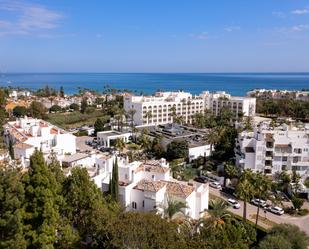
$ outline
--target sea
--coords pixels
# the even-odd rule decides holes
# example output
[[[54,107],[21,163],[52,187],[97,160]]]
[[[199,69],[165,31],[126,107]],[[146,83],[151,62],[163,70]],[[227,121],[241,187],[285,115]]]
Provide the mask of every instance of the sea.
[[[82,88],[87,88],[102,92],[105,86],[118,89],[127,89],[135,92],[139,94],[151,94],[158,90],[171,91],[182,90],[197,94],[203,91],[225,91],[233,95],[244,96],[246,92],[255,89],[277,89],[300,90],[309,88],[309,73],[0,73],[0,86],[25,88],[33,90],[47,86],[57,89],[63,86],[66,94],[72,94],[76,93]]]

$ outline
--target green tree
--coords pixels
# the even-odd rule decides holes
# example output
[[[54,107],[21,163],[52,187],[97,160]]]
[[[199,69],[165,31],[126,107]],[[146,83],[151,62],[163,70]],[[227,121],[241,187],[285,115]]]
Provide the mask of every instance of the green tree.
[[[153,139],[151,146],[151,151],[153,155],[157,158],[162,158],[164,155],[164,151],[165,153],[163,146],[162,147],[160,138],[157,138],[157,137]]]
[[[104,131],[105,127],[105,124],[101,118],[97,118],[94,124],[94,131],[96,135],[98,132]]]
[[[61,98],[64,98],[64,93],[65,95],[64,90],[63,86],[62,85],[60,88],[59,94]]]
[[[184,140],[173,140],[172,142],[167,145],[166,156],[168,160],[172,160],[180,158],[182,158],[186,159],[188,156],[188,143]]]
[[[26,249],[26,242],[24,236],[23,214],[24,192],[24,187],[21,180],[21,173],[16,169],[12,169],[8,167],[5,169],[0,170],[0,237],[0,248],[17,249]]]
[[[61,112],[62,110],[62,108],[58,105],[54,105],[50,107],[49,111],[52,112]]]
[[[119,199],[119,180],[118,165],[118,161],[116,156],[115,162],[114,160],[113,166],[111,182],[110,187],[109,185],[110,191],[109,189],[112,198],[113,200],[118,201]]]
[[[32,117],[37,118],[44,118],[46,115],[46,109],[41,102],[34,101],[30,104],[29,109],[29,111]]]
[[[269,234],[272,235],[276,235],[281,236],[288,239],[292,246],[292,249],[307,249],[309,245],[309,238],[306,234],[305,232],[301,231],[299,227],[295,225],[287,224],[277,224],[279,225],[275,225],[270,231]]]
[[[241,200],[243,200],[244,204],[243,213],[243,219],[246,220],[247,218],[247,204],[254,196],[255,191],[253,186],[252,181],[253,175],[251,170],[244,170],[239,179],[238,183],[236,187],[236,193]]]
[[[187,206],[185,202],[174,199],[175,198],[168,197],[167,199],[167,203],[163,205],[163,214],[166,219],[171,220],[174,218],[179,214],[183,216],[185,216],[184,210],[188,207]]]
[[[267,235],[259,244],[258,248],[261,249],[292,249],[292,246],[288,238],[286,238],[281,235]]]
[[[48,168],[44,160],[42,152],[36,150],[30,158],[30,169],[24,178],[25,192],[25,202],[24,206],[25,212],[25,219],[24,223],[26,228],[26,236],[28,247],[33,248],[53,248],[53,246],[57,240],[57,233],[59,221],[60,220],[59,207],[61,197],[59,194],[60,188],[61,188],[54,175]]]
[[[71,103],[73,104],[70,104],[69,108],[75,111],[77,111],[81,108],[80,107],[78,104],[74,103]]]
[[[117,138],[115,142],[115,149],[116,147],[119,151],[123,151],[123,150],[125,147],[125,143],[123,139],[121,138]]]
[[[14,161],[15,158],[14,149],[12,140],[10,138],[9,143],[9,154],[12,160],[13,159]]]
[[[120,249],[127,249],[132,248],[139,249],[146,248],[175,249],[180,249],[178,248],[186,249],[186,243],[183,236],[178,230],[178,225],[173,222],[169,222],[159,216],[152,213],[134,212],[125,212],[119,216],[119,218],[114,220],[110,228],[110,238],[111,248]]]
[[[81,106],[81,110],[80,108],[81,113],[85,113],[88,106],[87,98],[85,96],[83,99],[82,97]]]
[[[228,205],[226,201],[219,199],[215,200],[211,200],[209,205],[210,207],[208,211],[207,211],[210,216],[208,223],[211,227],[215,227],[219,226],[224,225],[226,221],[230,219],[231,217],[230,213],[227,212]]]
[[[107,235],[107,223],[112,219],[113,215],[117,215],[118,207],[114,202],[110,200],[107,202],[103,197],[101,192],[90,178],[86,169],[77,167],[72,169],[71,175],[66,178],[63,185],[63,194],[66,204],[66,208],[63,216],[67,218],[78,232],[82,243],[92,244],[92,248],[105,248],[104,244],[107,239],[105,239]]]
[[[16,117],[22,117],[27,115],[28,111],[26,107],[22,106],[17,106],[13,108],[13,115]]]
[[[295,196],[293,196],[292,201],[291,199],[294,209],[297,210],[301,209],[301,207],[302,207],[304,203],[304,199],[299,198]]]
[[[268,198],[268,194],[271,188],[271,182],[265,175],[260,172],[256,172],[258,173],[253,174],[253,177],[252,182],[255,194],[259,199],[266,199]],[[259,217],[260,208],[260,204],[259,203],[257,210],[257,211],[255,226],[257,230],[257,226]]]

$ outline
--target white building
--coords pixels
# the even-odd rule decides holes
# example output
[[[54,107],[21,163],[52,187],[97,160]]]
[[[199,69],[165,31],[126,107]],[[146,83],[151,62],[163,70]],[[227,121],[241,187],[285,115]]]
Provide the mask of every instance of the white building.
[[[293,91],[287,90],[267,89],[254,89],[254,90],[247,92],[247,96],[252,96],[259,97],[263,99],[291,99],[305,101],[309,101],[309,91]]]
[[[220,112],[223,107],[226,107],[231,110],[233,114],[237,117],[243,114],[245,116],[253,116],[255,115],[256,105],[256,99],[251,97],[232,96],[223,91],[219,91],[214,93],[211,93],[207,91],[203,91],[200,95],[203,99],[205,103],[205,108],[211,110],[213,114],[217,116],[220,115]]]
[[[120,132],[112,130],[108,131],[105,131],[97,132],[97,143],[101,145],[106,147],[110,147],[115,141],[117,139],[121,139],[126,143],[128,143],[130,138],[132,134],[129,132]]]
[[[118,158],[119,178],[119,199],[121,204],[125,207],[127,211],[150,211],[157,210],[158,213],[162,212],[162,208],[167,204],[168,199],[173,199],[185,202],[188,207],[183,211],[192,218],[197,219],[201,217],[202,212],[208,208],[208,202],[209,188],[208,184],[193,183],[191,184],[184,182],[177,181],[170,176],[170,169],[168,164],[165,159],[154,161],[140,162],[136,161],[129,164],[126,159]],[[97,161],[97,167],[100,173],[92,179],[102,191],[107,191],[109,186],[110,179],[115,158],[114,156],[113,156],[98,158]]]
[[[153,125],[170,123],[174,123],[174,113],[178,116],[182,116],[185,123],[190,123],[192,120],[192,116],[196,113],[200,113],[204,112],[204,101],[198,96],[194,96],[190,93],[184,92],[178,91],[180,92],[158,92],[153,96],[126,96],[124,99],[124,107],[126,111],[128,111],[133,108],[136,112],[134,116],[134,123],[137,125]]]
[[[182,117],[184,123],[191,123],[195,113],[202,113],[207,109],[211,110],[216,115],[220,115],[221,108],[226,106],[234,113],[236,117],[243,113],[246,116],[255,116],[255,106],[256,102],[255,98],[247,97],[234,97],[224,92],[211,93],[206,91],[202,93],[198,96],[194,96],[189,93],[180,91],[178,92],[158,92],[153,96],[125,96],[124,101],[124,107],[127,112],[131,109],[135,109],[134,122],[137,125],[154,125],[170,123],[174,123],[174,116]]]
[[[46,160],[50,154],[54,153],[59,161],[67,154],[76,154],[76,137],[57,127],[43,120],[26,117],[24,118],[20,118],[15,121],[9,122],[4,126],[4,140],[8,147],[11,140],[14,145],[14,151],[15,159],[20,159],[23,166],[28,166],[30,157],[35,149],[41,150],[43,153]]]
[[[298,126],[300,127],[290,126],[284,124],[277,127],[272,127],[270,122],[262,122],[257,126],[255,127],[253,132],[242,132],[239,136],[236,145],[236,160],[238,165],[245,169],[250,168],[255,171],[260,171],[269,174],[274,174],[283,170],[291,171],[294,170],[301,175],[304,181],[309,175],[309,124]]]

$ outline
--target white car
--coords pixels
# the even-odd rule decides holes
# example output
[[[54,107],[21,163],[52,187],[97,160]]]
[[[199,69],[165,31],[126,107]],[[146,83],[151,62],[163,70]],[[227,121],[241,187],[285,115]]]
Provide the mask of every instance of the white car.
[[[230,205],[232,205],[233,208],[238,209],[240,208],[240,204],[235,200],[230,198],[230,199],[227,200]]]
[[[262,207],[262,208],[266,206],[266,201],[265,201],[261,199],[254,199],[250,202],[252,202],[253,205],[254,203],[254,205]]]
[[[219,189],[221,189],[221,186],[219,182],[213,181],[215,182],[210,182],[210,184],[209,185],[214,188]]]
[[[284,214],[284,210],[282,208],[275,206],[276,207],[272,207],[270,210],[270,212],[271,212],[278,215],[283,215]]]

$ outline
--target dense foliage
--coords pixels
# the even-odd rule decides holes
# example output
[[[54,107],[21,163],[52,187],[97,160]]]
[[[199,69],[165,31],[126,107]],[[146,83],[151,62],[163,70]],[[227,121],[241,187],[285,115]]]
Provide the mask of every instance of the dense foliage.
[[[29,170],[24,172],[8,167],[0,171],[0,248],[15,248],[19,249],[34,248],[59,248],[63,249],[84,248],[107,248],[116,249],[133,248],[137,249],[152,248],[172,249],[176,248],[193,249],[203,248],[208,249],[232,249],[236,248],[247,249],[257,245],[256,240],[256,231],[253,226],[233,218],[226,210],[226,205],[222,202],[212,202],[208,216],[197,221],[188,220],[185,216],[181,219],[174,215],[177,211],[179,203],[165,210],[169,210],[163,218],[153,213],[133,212],[123,212],[118,203],[108,195],[104,195],[90,179],[85,168],[72,168],[70,176],[64,176],[57,161],[53,160],[49,165],[44,160],[41,152],[36,151],[31,157]],[[304,249],[308,242],[307,236],[296,227],[289,225],[282,226],[278,225],[265,238],[260,244],[260,248],[283,248]],[[283,239],[293,233],[293,237],[287,244]],[[115,161],[113,171],[117,172],[117,162]],[[280,245],[288,245],[285,247],[280,247]],[[116,194],[118,190],[112,190]]]
[[[298,119],[307,120],[309,119],[309,102],[305,101],[286,99],[272,99],[264,100],[266,99],[257,98],[256,112],[259,113],[267,115],[280,116],[290,117]]]

